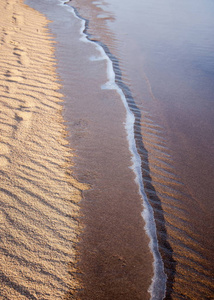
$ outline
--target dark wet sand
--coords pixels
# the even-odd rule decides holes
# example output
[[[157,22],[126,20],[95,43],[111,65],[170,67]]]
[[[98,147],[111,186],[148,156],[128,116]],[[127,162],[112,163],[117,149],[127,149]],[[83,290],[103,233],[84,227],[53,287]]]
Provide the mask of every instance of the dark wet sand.
[[[82,274],[80,278],[84,289],[77,295],[82,299],[149,299],[148,291],[153,273],[152,268],[152,257],[148,245],[149,241],[145,233],[143,220],[141,215],[142,209],[142,200],[138,193],[138,188],[134,181],[135,177],[131,168],[131,159],[123,123],[125,119],[125,112],[119,97],[114,91],[101,90],[100,86],[107,81],[104,71],[106,66],[101,62],[93,63],[88,62],[89,53],[83,53],[84,57],[80,56],[75,74],[73,72],[74,62],[58,52],[58,58],[61,63],[60,72],[67,69],[62,91],[66,96],[65,113],[65,119],[70,121],[68,125],[71,143],[76,150],[75,166],[75,173],[79,181],[89,183],[93,189],[84,194],[84,199],[81,204],[82,212],[81,220],[84,230],[79,247],[80,259],[79,267]],[[74,101],[69,101],[69,94]],[[88,51],[86,43],[86,51]]]
[[[82,278],[84,289],[80,294],[83,299],[149,299],[149,295],[146,292],[151,282],[152,270],[152,258],[148,248],[148,239],[145,235],[144,228],[144,224],[141,215],[142,207],[137,187],[134,182],[134,176],[132,171],[128,168],[130,164],[130,155],[127,150],[127,145],[125,133],[121,134],[124,129],[119,127],[117,114],[120,107],[120,102],[114,105],[115,118],[116,122],[113,121],[112,112],[105,107],[107,117],[96,115],[98,112],[99,105],[96,105],[96,110],[91,112],[93,118],[89,121],[88,116],[86,119],[88,123],[85,135],[88,137],[76,140],[71,138],[71,142],[79,151],[76,160],[76,164],[80,169],[77,170],[78,178],[82,181],[91,183],[92,191],[87,192],[81,206],[83,215],[82,220],[85,228],[80,245],[80,268],[83,273]],[[102,99],[108,102],[108,106],[116,98],[114,94],[110,100],[107,95]],[[90,107],[93,102],[94,97],[87,95],[86,100],[91,100]],[[76,115],[77,121],[83,118],[83,114]],[[94,126],[100,128],[95,130]],[[111,121],[108,119],[111,115]],[[85,103],[84,108],[88,105]],[[88,115],[89,109],[86,110]]]
[[[101,86],[107,82],[106,61],[89,61],[92,55],[99,55],[93,44],[84,43],[79,41],[79,35],[80,21],[68,13],[61,24],[57,21],[50,24],[51,31],[57,36],[56,55],[58,62],[58,70],[62,85],[61,91],[65,95],[64,116],[68,130],[70,143],[75,150],[75,154],[73,171],[79,181],[90,184],[91,190],[84,194],[84,198],[81,203],[81,215],[80,222],[83,227],[83,233],[77,248],[79,252],[79,262],[77,266],[79,270],[79,275],[71,273],[79,281],[82,288],[78,292],[71,290],[66,297],[82,299],[150,299],[148,291],[153,274],[152,256],[148,245],[149,241],[144,229],[144,223],[141,213],[143,209],[142,202],[138,192],[138,187],[135,182],[135,176],[130,167],[132,163],[124,126],[125,118],[125,111],[121,99],[115,91],[102,90]],[[35,5],[37,9],[41,9],[51,19],[62,18],[63,10],[59,14],[45,6]]]

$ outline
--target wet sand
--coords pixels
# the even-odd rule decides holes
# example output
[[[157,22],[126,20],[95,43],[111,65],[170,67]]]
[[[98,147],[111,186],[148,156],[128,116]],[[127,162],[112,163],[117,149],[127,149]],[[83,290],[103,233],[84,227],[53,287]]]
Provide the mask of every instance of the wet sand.
[[[90,61],[91,57],[100,55],[94,44],[84,43],[79,40],[80,36],[79,32],[81,25],[80,20],[76,19],[69,13],[67,17],[63,16],[64,23],[60,23],[64,9],[57,18],[58,11],[52,13],[52,18],[57,21],[50,24],[50,28],[55,35],[57,40],[56,55],[58,62],[58,68],[62,82],[62,91],[65,96],[65,106],[64,115],[68,125],[70,142],[76,151],[74,172],[79,181],[90,183],[91,189],[84,193],[84,199],[81,203],[82,222],[84,229],[78,249],[79,249],[80,260],[78,265],[81,273],[79,277],[84,288],[76,295],[81,299],[150,299],[148,290],[153,275],[152,258],[148,244],[149,240],[144,229],[144,223],[141,213],[143,209],[142,202],[131,166],[131,156],[124,126],[126,112],[119,96],[116,91],[102,90],[101,86],[107,82],[106,60]],[[50,8],[43,5],[42,10],[51,18]]]
[[[22,299],[62,299],[69,289],[75,290],[80,287],[78,280],[72,279],[67,270],[77,261],[77,254],[75,248],[81,229],[78,221],[79,211],[79,203],[82,198],[81,193],[86,187],[75,180],[71,175],[71,171],[73,151],[68,145],[66,129],[62,115],[62,95],[59,91],[60,87],[55,65],[53,37],[47,28],[48,22],[43,15],[17,0],[2,0],[0,4],[0,92],[1,96],[0,103],[1,114],[0,119],[0,208],[0,299]],[[72,272],[76,272],[75,266]]]

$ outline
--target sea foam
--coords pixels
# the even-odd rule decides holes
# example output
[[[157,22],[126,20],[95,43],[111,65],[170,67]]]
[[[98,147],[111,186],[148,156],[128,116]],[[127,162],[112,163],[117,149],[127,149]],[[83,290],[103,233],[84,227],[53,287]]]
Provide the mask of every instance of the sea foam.
[[[143,178],[141,168],[141,158],[137,150],[136,143],[134,135],[134,131],[135,117],[130,109],[125,95],[120,87],[116,83],[116,78],[114,70],[113,63],[108,54],[100,42],[91,41],[89,36],[86,31],[87,27],[86,24],[86,20],[80,16],[76,10],[72,6],[68,5],[63,1],[59,0],[59,5],[64,7],[68,10],[73,14],[75,18],[79,19],[81,23],[80,32],[80,41],[87,43],[92,43],[99,52],[101,56],[96,56],[90,57],[90,61],[106,60],[107,64],[107,76],[108,80],[105,84],[100,87],[103,89],[112,89],[116,90],[120,97],[126,110],[126,117],[125,128],[127,133],[127,137],[129,145],[129,149],[131,153],[132,157],[132,163],[131,168],[135,174],[135,180],[139,188],[139,192],[141,196],[144,210],[143,208],[142,216],[145,222],[145,230],[150,240],[149,246],[154,259],[153,264],[154,273],[151,284],[148,291],[151,296],[151,300],[159,300],[165,298],[166,284],[167,278],[164,270],[164,266],[163,261],[159,252],[157,236],[153,210],[149,202],[144,189]]]

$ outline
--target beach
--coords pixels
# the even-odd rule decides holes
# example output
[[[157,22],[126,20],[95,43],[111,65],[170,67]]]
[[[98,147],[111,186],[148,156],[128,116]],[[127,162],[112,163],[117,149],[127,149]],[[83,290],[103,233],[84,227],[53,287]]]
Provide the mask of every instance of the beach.
[[[1,199],[0,252],[0,299],[20,299],[133,300],[192,299],[197,300],[214,298],[213,273],[213,201],[214,139],[213,70],[214,62],[212,33],[214,29],[212,12],[213,4],[208,0],[199,0],[196,6],[193,0],[175,2],[168,0],[164,3],[157,1],[86,0],[65,2],[61,0],[2,0],[0,6],[0,119],[0,193]]]
[[[99,87],[107,82],[106,61],[91,62],[87,57],[97,54],[97,49],[92,45],[85,45],[79,43],[79,29],[81,22],[69,14],[74,28],[70,41],[65,37],[68,32],[57,24],[56,28],[65,34],[60,36],[62,51],[55,52],[56,39],[48,28],[50,24],[45,16],[19,1],[1,1],[1,78],[1,189],[1,276],[0,299],[132,299],[149,299],[149,289],[153,274],[152,264],[153,260],[149,247],[149,239],[144,229],[145,223],[141,215],[143,209],[142,202],[131,166],[131,156],[124,126],[125,111],[118,94],[115,90],[103,90]],[[89,78],[96,78],[92,88]],[[72,56],[68,59],[72,48]]]

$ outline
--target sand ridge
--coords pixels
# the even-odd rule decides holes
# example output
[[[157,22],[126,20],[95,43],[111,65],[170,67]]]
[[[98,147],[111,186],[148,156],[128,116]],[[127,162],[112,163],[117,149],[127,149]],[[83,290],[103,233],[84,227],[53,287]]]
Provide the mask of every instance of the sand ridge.
[[[2,0],[0,4],[0,113],[0,230],[1,234],[0,245],[0,299],[62,299],[70,287],[71,291],[78,289],[78,283],[68,275],[68,267],[74,263],[76,258],[75,247],[80,229],[78,218],[82,190],[87,189],[85,185],[78,183],[71,175],[70,169],[72,152],[69,148],[66,138],[66,129],[62,115],[62,107],[60,103],[63,95],[58,92],[60,87],[56,73],[53,43],[52,38],[47,28],[48,22],[43,15],[25,5],[20,0]]]

